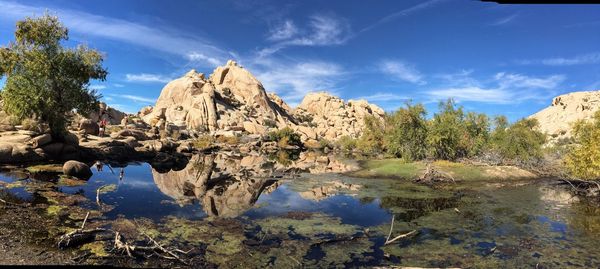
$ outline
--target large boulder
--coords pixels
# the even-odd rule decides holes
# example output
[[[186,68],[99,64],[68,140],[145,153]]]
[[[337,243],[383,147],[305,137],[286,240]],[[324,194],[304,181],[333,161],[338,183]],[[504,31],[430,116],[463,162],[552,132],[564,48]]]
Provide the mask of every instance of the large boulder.
[[[63,166],[63,174],[81,179],[87,180],[88,179],[93,175],[91,170],[89,166],[86,164],[78,161],[70,160],[72,161],[67,161]]]
[[[337,97],[324,92],[308,93],[299,106],[295,109],[294,114],[299,124],[305,126],[294,128],[306,139],[324,138],[331,141],[334,141],[343,136],[349,136],[355,138],[359,137],[365,128],[364,121],[366,117],[373,117],[383,123],[385,112],[381,108],[364,100],[351,100],[347,102]]]
[[[96,121],[94,121],[90,119],[81,119],[81,121],[79,123],[79,131],[89,135],[98,135],[99,133],[99,127]]]
[[[588,120],[592,118],[595,112],[600,109],[600,91],[586,91],[582,92],[574,92],[558,96],[553,99],[550,106],[530,116],[529,118],[537,119],[539,126],[539,130],[549,135],[549,143],[553,143],[561,139],[571,138],[573,134],[572,131],[573,123],[579,120]]]

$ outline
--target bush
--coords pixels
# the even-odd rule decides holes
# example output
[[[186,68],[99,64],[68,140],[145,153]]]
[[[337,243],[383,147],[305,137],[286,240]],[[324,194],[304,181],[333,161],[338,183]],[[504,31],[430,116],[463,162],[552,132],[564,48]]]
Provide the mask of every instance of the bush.
[[[462,107],[455,107],[455,103],[451,98],[445,102],[441,102],[439,105],[440,111],[435,114],[429,125],[429,130],[427,138],[427,142],[431,156],[436,159],[451,160],[466,156],[469,150],[468,135],[466,128],[464,115]]]
[[[388,154],[396,157],[400,157],[407,161],[419,160],[425,158],[427,150],[427,127],[426,112],[423,104],[412,105],[408,102],[405,108],[401,108],[392,114],[386,116],[386,130],[384,140],[384,146]]]
[[[491,139],[491,149],[498,151],[503,158],[524,161],[529,161],[541,158],[543,154],[542,147],[546,140],[546,135],[536,130],[538,123],[536,119],[523,119],[518,121],[506,128],[506,117],[501,117],[496,119],[496,128],[492,134]]]
[[[336,147],[342,150],[347,151],[352,151],[355,149],[357,144],[357,140],[349,136],[341,136],[336,143]]]
[[[576,122],[573,129],[576,146],[571,149],[565,158],[565,165],[573,177],[589,180],[600,180],[600,111],[595,113],[592,121],[587,122],[583,121]]]
[[[363,133],[360,137],[356,142],[356,149],[364,153],[371,154],[378,153],[383,150],[384,127],[382,122],[372,116],[367,116],[364,120],[365,126],[363,130]]]
[[[221,143],[232,145],[235,145],[239,143],[240,139],[239,137],[235,136],[225,136],[221,135],[216,138],[216,142]]]
[[[202,135],[193,141],[193,144],[194,148],[199,149],[206,149],[211,147],[214,145],[215,141],[214,137],[209,135]]]
[[[269,141],[273,141],[277,142],[280,147],[291,146],[297,146],[301,147],[302,146],[301,137],[300,135],[294,132],[291,128],[287,127],[274,131],[272,131],[268,133],[267,138]]]

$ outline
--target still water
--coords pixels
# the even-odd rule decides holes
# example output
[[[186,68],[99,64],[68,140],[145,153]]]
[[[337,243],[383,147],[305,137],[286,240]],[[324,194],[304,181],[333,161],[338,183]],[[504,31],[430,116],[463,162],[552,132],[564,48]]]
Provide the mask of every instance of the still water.
[[[111,210],[105,210],[102,219],[121,224],[130,220],[164,242],[181,246],[204,246],[208,261],[222,267],[355,267],[379,265],[419,266],[423,267],[504,268],[599,268],[600,210],[592,204],[574,197],[564,188],[551,184],[552,180],[488,182],[478,181],[431,187],[398,180],[370,178],[362,179],[331,172],[340,166],[333,160],[296,165],[296,170],[259,157],[249,160],[237,157],[208,155],[194,157],[185,169],[179,171],[159,172],[146,163],[131,163],[123,167],[105,165],[101,171],[93,170],[94,176],[84,185],[73,186],[57,184],[51,187],[53,191],[87,197],[78,206],[91,210],[96,209],[96,190],[103,186],[113,186],[110,190],[99,195],[102,204],[111,206]],[[37,195],[36,179],[19,180],[20,176],[4,172],[0,177],[7,189],[20,198],[38,203],[46,202]],[[384,246],[393,215],[395,219],[392,237],[415,230],[416,234]]]

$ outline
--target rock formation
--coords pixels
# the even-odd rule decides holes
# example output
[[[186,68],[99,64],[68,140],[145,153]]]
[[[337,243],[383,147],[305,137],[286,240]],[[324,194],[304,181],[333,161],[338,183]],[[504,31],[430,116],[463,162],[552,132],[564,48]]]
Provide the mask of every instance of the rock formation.
[[[228,131],[244,131],[249,133],[262,135],[275,128],[291,127],[302,135],[303,140],[318,140],[322,138],[334,140],[344,135],[355,137],[360,135],[364,126],[363,121],[367,115],[372,115],[381,120],[384,113],[382,109],[365,101],[351,101],[347,103],[336,97],[323,93],[309,94],[295,111],[291,109],[282,99],[273,93],[267,94],[262,84],[248,71],[233,61],[229,61],[225,66],[217,67],[208,79],[202,74],[192,70],[182,77],[168,83],[163,89],[154,107],[145,107],[138,114],[144,121],[154,127],[167,129],[170,124],[179,129],[185,129],[201,132]]]
[[[168,124],[172,124],[181,129],[185,128],[202,132],[221,130],[244,130],[250,133],[262,134],[266,132],[269,127],[282,127],[291,122],[291,118],[287,115],[286,111],[270,100],[261,83],[246,70],[241,67],[235,62],[229,61],[226,66],[216,68],[208,80],[203,74],[192,70],[183,77],[170,82],[164,87],[156,104],[153,108],[144,108],[139,114],[148,124],[162,128]]]
[[[573,123],[579,120],[586,120],[591,119],[594,114],[600,107],[600,91],[587,91],[583,92],[574,92],[558,96],[553,99],[551,106],[548,107],[530,116],[530,118],[538,119],[540,131],[547,133],[549,135],[550,143],[554,143],[560,139],[572,137],[572,127]]]
[[[361,135],[364,127],[364,119],[368,116],[373,116],[378,120],[382,121],[385,113],[382,109],[375,105],[371,104],[364,100],[351,100],[346,103],[341,99],[324,92],[309,93],[295,110],[293,115],[300,121],[306,123],[305,128],[298,128],[298,131],[309,138],[324,138],[333,141],[342,136],[349,136],[355,138]]]

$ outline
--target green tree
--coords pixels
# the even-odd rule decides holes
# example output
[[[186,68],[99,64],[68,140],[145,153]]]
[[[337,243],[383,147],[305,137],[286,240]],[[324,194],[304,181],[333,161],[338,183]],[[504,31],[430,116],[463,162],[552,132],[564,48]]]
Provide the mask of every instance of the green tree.
[[[570,150],[565,159],[565,164],[572,176],[583,179],[594,180],[600,180],[600,111],[595,113],[592,121],[579,121],[574,124],[573,128],[573,132],[576,146]]]
[[[372,154],[381,152],[383,149],[384,125],[381,121],[373,116],[367,116],[364,120],[365,127],[363,128],[363,132],[356,142],[356,148],[360,151],[364,153]]]
[[[491,138],[491,146],[492,150],[496,150],[503,158],[526,161],[542,157],[542,147],[546,140],[545,134],[535,129],[537,128],[538,123],[536,119],[522,119],[507,127],[507,121],[505,117],[500,117],[496,119],[496,127]]]
[[[462,107],[457,107],[455,103],[452,99],[449,99],[445,102],[440,102],[439,107],[439,112],[435,114],[430,123],[427,140],[430,152],[432,157],[437,159],[452,160],[466,156],[469,148],[465,123],[465,116]]]
[[[103,56],[97,51],[81,46],[74,48],[65,48],[60,42],[68,40],[68,29],[62,25],[57,17],[47,14],[37,18],[30,18],[17,22],[15,34],[15,41],[0,49],[0,76],[6,76],[6,83],[1,92],[5,111],[21,119],[35,117],[48,124],[52,135],[56,139],[62,139],[66,133],[67,114],[74,110],[83,114],[87,114],[98,107],[98,96],[95,91],[89,89],[89,83],[91,79],[105,80],[107,72],[102,66]]]
[[[408,161],[420,160],[426,157],[427,149],[427,129],[426,110],[422,104],[413,105],[406,103],[405,107],[399,109],[392,114],[386,116],[386,131],[384,139],[384,143],[387,153],[396,157],[400,157]]]
[[[490,135],[489,128],[490,130],[490,123],[489,119],[486,115],[481,113],[469,112],[466,116],[465,120],[466,136],[466,141],[468,149],[468,156],[475,156],[480,154],[485,148],[488,144],[489,139]]]

